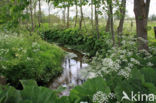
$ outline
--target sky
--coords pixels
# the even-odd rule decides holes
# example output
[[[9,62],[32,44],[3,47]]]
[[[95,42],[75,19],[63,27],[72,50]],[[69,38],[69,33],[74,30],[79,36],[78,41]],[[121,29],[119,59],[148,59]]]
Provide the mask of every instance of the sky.
[[[134,17],[133,6],[134,8],[133,2],[134,4],[134,0],[127,0],[127,4],[126,7],[127,5],[126,9],[127,13],[126,14],[130,17]],[[156,0],[151,0],[150,7],[149,15],[151,16],[151,15],[155,14],[156,16]],[[59,16],[62,16],[62,11],[64,10],[56,8],[54,9],[52,6],[51,8],[51,14],[55,14]],[[83,6],[83,8],[84,16],[88,17],[92,14],[90,14],[91,10],[90,12],[90,7],[88,6]],[[46,14],[44,15],[48,15],[48,6],[46,2],[42,2],[42,7],[41,5],[42,11]],[[70,12],[70,17],[74,17],[75,15],[75,7],[71,7]]]

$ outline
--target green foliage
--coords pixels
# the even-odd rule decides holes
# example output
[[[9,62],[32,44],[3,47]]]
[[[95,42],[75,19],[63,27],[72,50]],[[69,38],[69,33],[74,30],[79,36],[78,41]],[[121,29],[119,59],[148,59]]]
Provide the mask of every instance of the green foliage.
[[[114,75],[114,79],[108,75],[103,78],[99,77],[87,80],[85,83],[80,86],[77,86],[73,89],[71,91],[69,96],[64,96],[60,98],[57,95],[58,92],[56,92],[47,88],[43,87],[39,87],[35,81],[31,80],[27,80],[21,81],[23,88],[23,90],[16,90],[12,87],[7,86],[0,88],[0,103],[10,103],[11,100],[11,103],[50,103],[79,103],[83,101],[90,103],[101,103],[99,102],[95,102],[95,100],[93,99],[99,100],[103,100],[101,99],[96,95],[99,90],[101,92],[99,93],[104,93],[108,96],[111,92],[112,93],[116,95],[112,98],[105,98],[107,103],[111,103],[120,102],[123,96],[123,91],[127,93],[130,97],[132,91],[137,94],[139,92],[145,94],[152,94],[150,93],[156,94],[156,86],[155,84],[156,78],[153,77],[156,75],[156,70],[151,68],[144,68],[139,70],[137,69],[132,70],[130,79],[124,79],[116,75]],[[130,103],[130,101],[124,100],[121,102],[126,103]],[[111,85],[115,86],[112,89]],[[148,103],[144,101],[143,101],[142,103]],[[102,97],[101,97],[101,98],[105,99]],[[104,96],[106,95],[101,95]]]
[[[36,82],[32,80],[27,80],[29,81],[21,81],[24,88],[24,89],[20,91],[15,89],[12,87],[3,87],[3,90],[1,90],[0,95],[1,95],[0,98],[0,103],[56,103],[56,101],[58,97],[57,97],[55,92],[44,87],[40,87],[35,84],[37,84]]]
[[[25,7],[27,7],[29,3],[27,0],[11,0],[7,1],[5,0],[1,0],[0,3],[0,9],[1,13],[0,18],[0,24],[4,24],[2,26],[3,29],[4,27],[8,29],[12,28],[17,27],[17,26],[19,23],[19,19],[23,20],[24,19],[26,18],[26,14],[23,14],[23,9],[24,11]]]
[[[9,35],[3,34],[1,32],[0,45],[0,75],[2,75],[7,78],[9,82],[13,84],[17,84],[20,79],[34,79],[38,81],[47,82],[51,79],[59,75],[62,71],[62,67],[61,67],[63,56],[63,52],[61,49],[54,45],[49,44],[43,41],[37,36],[35,35],[31,37],[29,36],[18,36],[15,34],[7,34]]]
[[[111,42],[109,43],[107,43],[107,39],[109,38],[107,34],[106,33],[102,34],[102,36],[99,40],[98,38],[97,40],[95,35],[90,35],[86,34],[82,31],[78,30],[80,29],[74,28],[64,29],[60,29],[54,28],[54,29],[47,31],[41,34],[42,38],[50,42],[59,42],[57,43],[68,45],[75,49],[77,49],[84,52],[89,53],[90,56],[95,56],[95,55],[97,51],[99,52],[103,52],[101,51],[106,52],[111,46]],[[106,49],[101,49],[104,48]]]
[[[12,87],[8,86],[7,86],[0,88],[0,103],[35,103],[80,103],[83,99],[83,101],[87,101],[92,103],[92,98],[94,93],[95,95],[96,91],[102,91],[108,94],[110,91],[110,90],[107,86],[105,81],[102,78],[98,77],[100,78],[96,78],[89,80],[86,82],[81,86],[75,87],[71,92],[70,96],[68,97],[62,97],[60,98],[58,97],[56,92],[52,90],[47,89],[49,88],[41,87],[37,86],[37,84],[35,81],[31,80],[27,80],[21,81],[23,88],[24,86],[23,90],[17,90]]]
[[[103,78],[99,77],[97,78],[91,79],[86,81],[83,85],[75,87],[72,91],[71,89],[71,92],[70,97],[75,99],[73,100],[77,102],[75,103],[80,103],[81,101],[85,101],[92,102],[93,95],[98,91],[101,91],[107,94],[111,93],[110,92],[109,86],[108,88],[106,82]]]
[[[118,100],[120,101],[122,97],[123,96],[122,91],[125,91],[130,97],[132,90],[136,95],[139,91],[142,94],[152,94],[150,93],[156,94],[156,88],[155,81],[156,79],[154,78],[156,74],[156,71],[154,69],[150,68],[144,68],[140,70],[136,69],[134,69],[131,74],[131,77],[127,80],[118,81],[118,85],[117,83],[115,90],[116,94]],[[129,101],[124,101],[124,103],[129,103]],[[154,79],[152,80],[154,81],[150,81],[150,78]],[[151,74],[149,73],[153,74],[155,74],[153,75],[149,75]],[[145,101],[141,103],[146,103]],[[144,72],[147,71],[148,71],[148,73]]]

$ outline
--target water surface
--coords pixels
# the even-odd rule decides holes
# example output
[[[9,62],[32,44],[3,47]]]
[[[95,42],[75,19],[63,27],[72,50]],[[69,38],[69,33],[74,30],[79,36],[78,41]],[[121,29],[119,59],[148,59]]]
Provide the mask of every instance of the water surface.
[[[81,70],[88,66],[88,64],[84,63],[82,59],[83,59],[84,54],[81,53],[75,50],[66,48],[64,47],[60,47],[67,52],[67,56],[66,54],[62,67],[63,65],[63,69],[64,69],[62,74],[51,83],[50,84],[49,88],[54,89],[56,89],[61,86],[63,87],[67,87],[66,88],[60,95],[61,96],[68,96],[70,92],[70,88],[71,89],[76,86],[79,85],[81,85],[84,81],[85,80],[81,78],[80,71]]]

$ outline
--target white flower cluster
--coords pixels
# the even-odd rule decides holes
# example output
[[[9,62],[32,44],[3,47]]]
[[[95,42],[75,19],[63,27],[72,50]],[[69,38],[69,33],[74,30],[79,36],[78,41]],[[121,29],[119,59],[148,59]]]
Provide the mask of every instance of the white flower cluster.
[[[96,103],[108,103],[109,99],[114,99],[115,98],[115,94],[114,93],[110,93],[108,94],[104,93],[101,91],[97,91],[93,96],[93,102]]]
[[[148,61],[147,66],[151,67],[155,64],[152,64],[150,61],[149,63]]]
[[[118,72],[119,77],[120,76],[124,76],[127,80],[130,76],[131,69],[127,67],[128,68],[122,69]]]
[[[3,55],[8,53],[9,51],[9,49],[0,49],[0,55]]]
[[[97,53],[96,57],[93,58],[92,63],[90,67],[87,72],[89,73],[92,72],[94,73],[94,78],[96,73],[96,76],[99,76],[104,77],[105,74],[116,73],[116,75],[121,76],[128,79],[133,68],[140,66],[148,66],[150,67],[154,65],[153,63],[149,62],[145,64],[142,63],[141,58],[147,61],[151,58],[154,51],[156,52],[156,48],[152,48],[152,52],[147,52],[149,51],[143,50],[138,52],[137,47],[137,43],[136,45],[137,38],[129,37],[128,38],[124,36],[123,37],[122,46],[120,47],[112,47],[112,49],[109,49],[105,55],[106,55],[106,58],[102,58],[104,57],[98,53]]]
[[[33,52],[37,52],[40,51],[40,46],[37,42],[33,42],[32,44],[32,48],[34,48],[33,51]]]
[[[108,98],[107,94],[103,93],[102,91],[98,91],[97,93],[93,95],[93,102],[96,103],[107,103],[108,102]]]
[[[134,58],[131,58],[131,62],[133,62],[135,64],[140,65],[140,62]]]
[[[81,101],[80,103],[89,103],[87,102]]]

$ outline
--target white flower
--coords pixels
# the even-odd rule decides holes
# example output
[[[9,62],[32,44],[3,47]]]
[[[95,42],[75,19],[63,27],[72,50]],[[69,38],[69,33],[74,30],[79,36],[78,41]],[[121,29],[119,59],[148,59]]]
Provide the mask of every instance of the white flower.
[[[133,53],[132,52],[128,52],[127,54],[128,56],[132,56]]]
[[[80,103],[89,103],[87,102],[81,101]]]
[[[113,64],[113,60],[110,58],[106,58],[102,60],[105,67],[106,66],[111,67]]]
[[[120,59],[124,59],[124,55],[120,55]]]
[[[129,63],[128,62],[128,67],[132,68],[134,65],[135,64]]]
[[[129,78],[130,74],[130,72],[122,69],[122,71],[121,69],[118,73],[119,76],[122,76],[126,78],[127,80]]]
[[[112,99],[116,97],[114,93],[109,93],[108,98]]]
[[[29,57],[27,57],[28,62],[30,60],[32,59]]]
[[[104,93],[102,91],[98,91],[97,93],[93,95],[93,102],[98,103],[107,103],[108,101],[108,96]]]
[[[96,74],[92,72],[89,72],[88,77],[89,79],[97,77],[96,76]]]
[[[124,46],[126,43],[126,41],[124,40],[121,42]]]
[[[132,62],[139,65],[141,63],[139,61],[133,58],[131,58],[131,62]]]
[[[150,61],[149,63],[148,61],[147,66],[153,66],[154,64],[153,65]]]

